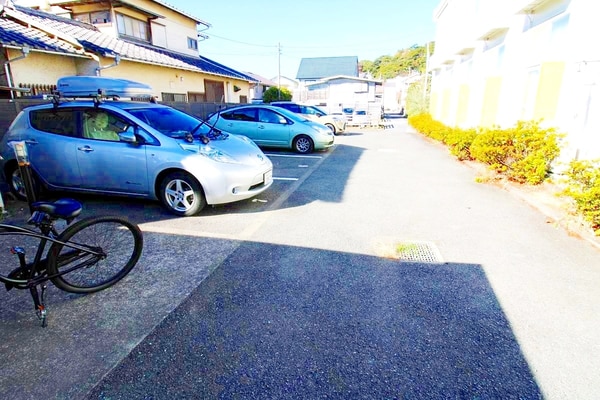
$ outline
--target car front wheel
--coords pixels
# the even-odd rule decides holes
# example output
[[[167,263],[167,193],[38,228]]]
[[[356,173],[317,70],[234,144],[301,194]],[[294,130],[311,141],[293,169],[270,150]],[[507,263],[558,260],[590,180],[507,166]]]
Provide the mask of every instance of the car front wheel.
[[[8,177],[10,188],[11,193],[18,199],[23,201],[27,201],[27,193],[24,180],[21,171],[16,162],[13,162],[7,169],[6,177]],[[36,198],[41,194],[40,185],[38,180],[33,171],[32,170],[31,175],[33,186],[33,192]]]
[[[303,154],[309,153],[313,151],[314,146],[313,142],[311,138],[305,135],[301,135],[297,137],[296,137],[293,142],[293,149],[297,152]]]
[[[331,130],[334,135],[336,135],[337,134],[336,129],[334,125],[330,123],[328,123],[324,125],[326,126]]]
[[[189,216],[197,214],[203,209],[206,204],[205,197],[201,186],[197,180],[189,174],[181,172],[174,172],[165,177],[161,182],[160,191],[161,200],[167,209],[174,214],[181,216]]]

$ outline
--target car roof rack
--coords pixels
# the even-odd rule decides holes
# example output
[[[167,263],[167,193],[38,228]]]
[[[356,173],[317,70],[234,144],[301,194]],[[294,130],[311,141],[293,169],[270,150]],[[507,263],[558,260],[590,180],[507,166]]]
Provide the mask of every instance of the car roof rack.
[[[57,90],[54,94],[50,96],[55,104],[59,103],[61,98],[68,98],[77,99],[79,98],[92,99],[97,106],[103,99],[111,99],[116,100],[124,98],[133,99],[142,99],[153,100],[152,88],[148,85],[138,82],[125,79],[108,77],[88,76],[66,76],[58,79],[57,84]]]

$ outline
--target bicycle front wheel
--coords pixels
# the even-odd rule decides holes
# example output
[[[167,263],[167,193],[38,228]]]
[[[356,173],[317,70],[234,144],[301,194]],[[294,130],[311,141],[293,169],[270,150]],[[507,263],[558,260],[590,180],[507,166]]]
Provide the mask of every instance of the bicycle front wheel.
[[[54,242],[48,251],[47,270],[50,275],[61,274],[50,279],[56,286],[65,291],[75,293],[91,293],[105,289],[113,285],[126,276],[139,260],[143,247],[143,235],[138,226],[121,217],[109,216],[101,216],[82,219],[62,232],[58,240],[83,247],[101,255],[97,255]]]

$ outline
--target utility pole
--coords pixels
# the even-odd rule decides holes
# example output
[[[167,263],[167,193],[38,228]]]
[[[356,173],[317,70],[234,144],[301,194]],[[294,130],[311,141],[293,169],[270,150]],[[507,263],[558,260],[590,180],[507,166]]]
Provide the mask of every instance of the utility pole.
[[[425,102],[427,90],[428,77],[429,59],[429,40],[426,45],[426,62],[425,73],[423,89],[423,99]]]
[[[279,41],[278,46],[278,100],[281,100],[281,46]]]

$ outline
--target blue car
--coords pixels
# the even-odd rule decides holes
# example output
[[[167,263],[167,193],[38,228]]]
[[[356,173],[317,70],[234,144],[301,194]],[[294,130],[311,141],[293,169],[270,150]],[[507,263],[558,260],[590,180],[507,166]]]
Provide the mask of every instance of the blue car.
[[[255,143],[245,137],[213,129],[201,120],[168,106],[147,102],[112,100],[97,101],[89,100],[61,101],[25,108],[14,120],[0,143],[2,154],[1,171],[12,192],[24,200],[26,193],[11,142],[26,141],[36,186],[44,189],[146,198],[158,200],[173,214],[181,216],[196,215],[207,205],[228,203],[251,198],[268,189],[273,182],[271,162]]]
[[[287,148],[303,154],[309,153],[315,150],[324,150],[334,145],[334,135],[331,129],[320,123],[312,121],[303,116],[279,107],[264,105],[249,105],[229,108],[215,113],[208,118],[208,123],[219,129],[246,136],[262,147],[272,147]]]

